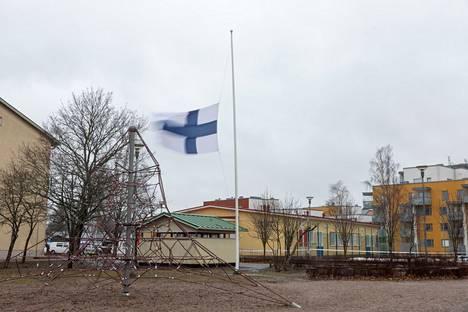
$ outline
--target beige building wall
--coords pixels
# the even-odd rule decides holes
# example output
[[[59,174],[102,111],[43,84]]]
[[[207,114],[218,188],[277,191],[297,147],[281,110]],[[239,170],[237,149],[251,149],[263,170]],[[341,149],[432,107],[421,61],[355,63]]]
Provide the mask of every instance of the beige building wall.
[[[304,255],[308,254],[312,256],[317,255],[318,239],[317,235],[322,237],[321,244],[323,248],[323,255],[339,255],[343,254],[342,245],[338,244],[331,244],[331,239],[332,233],[336,232],[334,221],[329,218],[308,217],[308,222],[313,226],[317,226],[310,235],[310,244],[305,244],[299,243],[297,253],[299,255]],[[239,210],[239,217],[240,225],[249,231],[240,233],[240,243],[241,255],[259,255],[263,254],[263,249],[262,244],[255,231],[252,221],[252,214],[259,212],[250,210]],[[364,255],[366,252],[366,237],[367,235],[369,244],[368,251],[372,252],[376,252],[376,240],[378,229],[377,225],[369,223],[357,222],[355,232],[357,238],[355,244],[348,247],[348,255]],[[219,217],[229,221],[234,222],[235,213],[234,209],[219,207],[206,206],[186,210],[187,213]],[[271,253],[271,248],[267,247],[266,253]]]
[[[4,168],[14,156],[22,144],[27,144],[40,141],[39,140],[46,135],[22,117],[13,111],[2,102],[4,101],[0,99],[0,169]],[[0,225],[0,259],[4,258],[9,245],[10,237],[9,228],[4,225]],[[38,225],[30,241],[29,246],[32,246],[45,239],[45,229],[46,225],[45,222]],[[20,231],[19,236],[16,242],[13,255],[22,251],[24,246],[28,228],[22,227]],[[42,254],[44,245],[42,243],[33,248],[29,251],[29,255]]]
[[[198,264],[204,261],[207,263],[215,263],[219,262],[212,254],[219,258],[228,263],[235,263],[235,239],[229,238],[193,238],[212,253],[211,255],[198,246],[192,243],[192,240],[187,238],[173,238],[153,239],[150,232],[143,232],[143,237],[140,245],[138,248],[138,254],[151,263],[167,263],[169,258],[173,259],[174,263],[193,264]],[[197,256],[198,260],[192,258]],[[165,256],[166,258],[161,257],[161,254]],[[190,254],[186,253],[188,249]]]

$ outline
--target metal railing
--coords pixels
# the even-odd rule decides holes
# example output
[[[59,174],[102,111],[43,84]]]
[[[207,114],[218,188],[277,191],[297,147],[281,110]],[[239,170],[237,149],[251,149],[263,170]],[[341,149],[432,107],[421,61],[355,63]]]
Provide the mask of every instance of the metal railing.
[[[413,194],[412,198],[411,196],[411,201],[413,205],[431,205],[432,203],[432,197],[430,193],[426,192],[425,194],[424,192],[424,199],[422,193]]]

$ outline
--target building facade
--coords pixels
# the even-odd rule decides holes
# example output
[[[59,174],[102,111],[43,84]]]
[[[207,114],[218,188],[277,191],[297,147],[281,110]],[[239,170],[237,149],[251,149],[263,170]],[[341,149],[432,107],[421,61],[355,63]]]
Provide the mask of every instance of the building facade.
[[[43,129],[4,100],[0,98],[0,168],[5,168],[22,145],[38,142],[45,137],[51,144],[51,148],[56,141]],[[30,251],[30,255],[41,255],[44,245],[40,243],[45,239],[45,231],[46,223],[44,222],[38,225],[35,232],[31,238],[29,246],[35,246]],[[0,259],[4,257],[9,246],[10,238],[9,228],[1,223],[0,219]],[[14,250],[13,255],[23,250],[27,234],[26,228],[21,228]]]
[[[246,197],[240,196],[238,200],[238,204],[240,209],[265,210],[270,210],[271,207],[266,207],[270,205],[275,207],[279,207],[279,200],[274,198],[270,198],[266,199],[258,196],[254,196]],[[235,208],[235,199],[233,198],[220,199],[221,198],[209,201],[204,201],[203,204],[205,206],[214,206],[231,208]]]
[[[200,215],[173,213],[162,213],[147,221],[138,231],[139,243],[138,254],[143,260],[159,263],[167,263],[200,264],[207,262],[212,264],[219,263],[218,259],[212,257],[212,253],[224,261],[228,263],[235,263],[235,225],[230,222],[224,220],[216,217]],[[202,248],[193,247],[193,240],[207,248],[211,253],[209,253]],[[247,229],[241,228],[242,233]],[[165,257],[160,257],[162,253]]]
[[[343,246],[335,227],[335,220],[332,218],[320,217],[302,214],[292,214],[288,217],[295,218],[306,218],[308,223],[316,227],[305,235],[301,235],[304,229],[300,229],[297,236],[300,240],[298,244],[297,255],[323,256],[332,255],[339,255],[343,254]],[[256,233],[255,227],[253,223],[253,214],[259,214],[265,212],[251,209],[239,209],[240,226],[248,230],[240,233],[240,251],[241,255],[263,255],[263,247],[261,241]],[[348,249],[348,255],[369,255],[377,251],[376,241],[378,229],[378,225],[370,223],[356,222],[355,231],[352,236],[352,241]],[[182,210],[178,212],[184,213],[195,214],[210,216],[215,216],[231,222],[235,222],[235,209],[232,208],[210,205],[201,206]],[[267,247],[267,254],[271,253],[271,249]]]
[[[468,165],[461,164],[448,166],[440,165],[404,168],[400,173],[400,183],[397,187],[401,187],[399,228],[395,243],[395,250],[403,253],[414,252],[436,254],[447,254],[452,252],[451,244],[448,231],[447,206],[454,203],[460,206],[461,212],[460,216],[463,226],[458,251],[461,255],[466,253],[468,243],[467,237],[468,181]],[[386,239],[380,230],[379,248],[386,250]],[[372,191],[375,197],[380,192],[381,186],[375,186]],[[374,222],[379,223],[381,217],[378,213],[374,215]],[[424,183],[421,177],[421,170],[424,170]],[[380,209],[374,205],[374,209]]]

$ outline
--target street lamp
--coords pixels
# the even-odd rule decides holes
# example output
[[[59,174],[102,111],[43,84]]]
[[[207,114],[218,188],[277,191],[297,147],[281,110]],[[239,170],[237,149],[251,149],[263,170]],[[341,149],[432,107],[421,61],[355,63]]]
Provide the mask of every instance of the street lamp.
[[[311,208],[311,202],[314,197],[315,196],[308,196],[306,197],[308,201],[308,208]]]
[[[426,221],[426,216],[425,197],[424,179],[425,171],[428,166],[424,165],[420,165],[420,166],[415,167],[420,170],[421,177],[422,183],[422,194],[423,214],[423,220],[424,226],[423,224],[424,236],[424,248],[426,260],[427,260],[428,253],[427,248],[427,240]]]

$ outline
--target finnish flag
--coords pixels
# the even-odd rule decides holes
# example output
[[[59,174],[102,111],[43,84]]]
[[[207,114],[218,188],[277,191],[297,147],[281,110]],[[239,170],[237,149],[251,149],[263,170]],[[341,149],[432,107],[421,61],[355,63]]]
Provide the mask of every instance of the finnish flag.
[[[200,109],[182,113],[163,113],[155,114],[155,119],[153,123],[153,128],[159,132],[162,145],[177,152],[188,154],[195,154],[215,152],[218,151],[217,130],[218,108],[218,104],[209,106]]]

